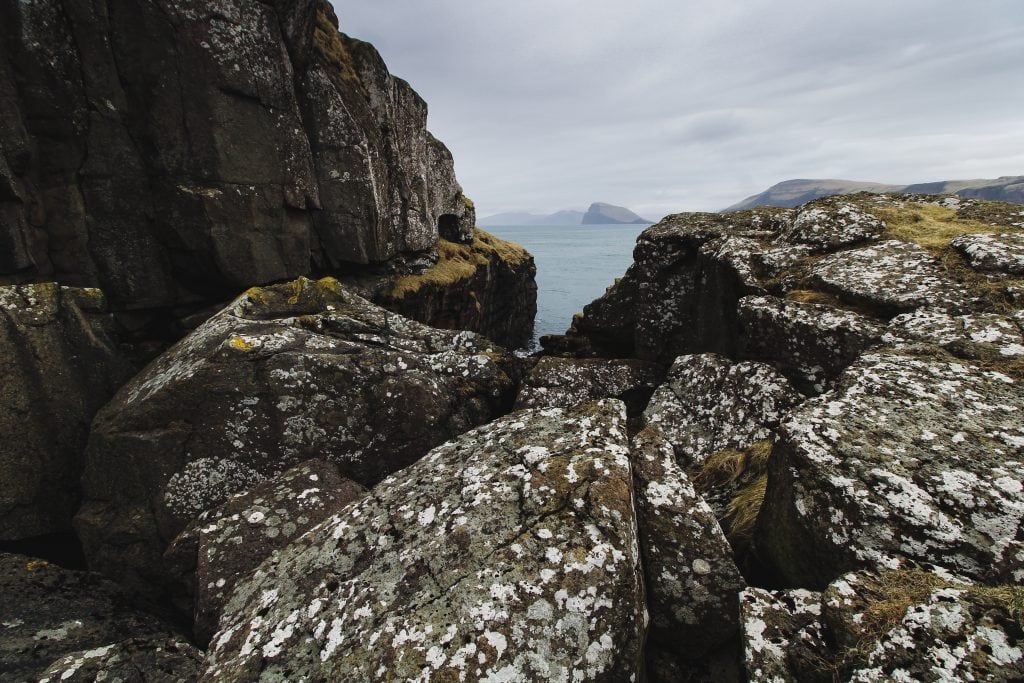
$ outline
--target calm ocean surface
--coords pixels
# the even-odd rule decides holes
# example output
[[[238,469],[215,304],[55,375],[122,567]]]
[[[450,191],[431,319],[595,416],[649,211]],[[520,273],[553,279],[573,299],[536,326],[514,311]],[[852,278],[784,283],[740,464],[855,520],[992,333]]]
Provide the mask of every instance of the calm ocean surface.
[[[579,225],[575,226],[492,226],[484,229],[504,239],[521,244],[535,257],[537,269],[538,309],[534,333],[534,344],[541,334],[563,334],[569,326],[573,315],[602,294],[615,278],[621,277],[632,262],[632,253],[636,237],[650,225]]]

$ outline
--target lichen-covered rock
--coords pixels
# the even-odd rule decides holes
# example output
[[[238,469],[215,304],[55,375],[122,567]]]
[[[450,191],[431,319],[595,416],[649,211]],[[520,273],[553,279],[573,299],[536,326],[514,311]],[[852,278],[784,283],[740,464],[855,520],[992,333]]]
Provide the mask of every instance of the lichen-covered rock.
[[[108,645],[69,654],[56,661],[39,676],[38,683],[93,683],[99,681],[119,681],[135,683],[192,683],[198,677],[202,662],[202,652],[183,638],[166,637],[162,638],[134,638]]]
[[[733,559],[733,553],[711,509],[697,493],[677,463],[671,446],[657,428],[648,426],[633,439],[633,458],[636,504],[647,600],[651,621],[648,646],[655,645],[673,658],[680,669],[695,666],[710,652],[738,636],[738,596],[746,584]]]
[[[97,290],[61,287],[53,283],[35,285],[0,286],[0,474],[0,540],[15,540],[46,534],[69,531],[80,497],[79,482],[83,465],[83,457],[92,417],[133,371],[119,349],[116,328],[107,312],[103,294]]]
[[[964,234],[963,235],[952,240],[951,246],[962,254],[972,268],[981,271],[992,271],[1012,275],[1024,275],[1024,233]]]
[[[860,683],[879,681],[1009,681],[1024,678],[1024,641],[1014,601],[1024,598],[1019,586],[994,589],[953,583],[924,572],[849,573],[833,582],[822,594],[803,590],[771,591],[748,589],[742,597],[742,620],[745,644],[745,663],[751,683],[842,680]]]
[[[994,566],[1005,565],[1024,530],[1024,429],[1018,416],[1024,408],[1024,393],[1018,379],[935,351],[908,349],[867,353],[842,375],[832,390],[801,405],[784,419],[773,456],[766,497],[759,517],[757,547],[760,555],[772,564],[788,586],[821,587],[844,572],[858,568],[936,567],[973,580],[986,581]]]
[[[798,386],[808,392],[819,393],[823,391],[827,382],[835,377],[869,347],[880,340],[884,328],[877,322],[863,315],[820,304],[795,302],[768,296],[749,296],[739,300],[738,315],[742,356],[772,364]]]
[[[633,357],[669,365],[678,355],[707,351],[732,354],[735,346],[735,303],[743,295],[765,293],[756,279],[760,240],[773,240],[787,222],[790,210],[768,209],[727,214],[680,214],[671,216],[640,234],[634,252],[634,262],[623,278],[610,287],[605,295],[588,305],[567,334],[577,344],[569,344],[601,356]],[[550,344],[561,344],[561,340],[550,340]]]
[[[266,561],[232,596],[210,648],[203,681],[298,680],[501,680],[638,681],[645,622],[624,410],[620,402],[603,400],[570,410],[546,409],[519,412],[469,432],[381,483],[368,498],[333,516]]]
[[[67,570],[41,560],[19,555],[0,554],[0,666],[0,679],[7,681],[35,680],[56,661],[72,653],[118,647],[118,643],[134,638],[150,643],[165,642],[179,639],[167,625],[142,611],[120,587],[96,574]]]
[[[699,466],[709,455],[727,448],[746,448],[758,441],[770,438],[779,421],[788,409],[804,399],[779,372],[764,364],[744,361],[736,363],[715,354],[697,354],[678,357],[670,369],[665,381],[654,393],[644,413],[644,423],[658,426],[674,448],[678,460],[684,468]]]
[[[739,596],[742,633],[744,667],[750,683],[800,683],[817,679],[817,666],[807,666],[808,660],[813,661],[815,652],[824,650],[822,620],[821,594],[801,589],[782,591],[770,591],[758,588],[747,588]]]
[[[783,239],[789,243],[810,245],[819,250],[829,251],[857,244],[880,236],[885,229],[885,223],[876,216],[848,202],[841,200],[825,199],[802,206],[793,218],[791,226],[784,234]]]
[[[247,292],[172,348],[126,385],[97,416],[90,439],[83,482],[84,503],[75,523],[91,566],[143,590],[166,579],[162,558],[166,544],[203,512],[302,461],[316,456],[336,463],[343,475],[367,485],[417,460],[433,446],[505,412],[512,404],[514,384],[506,372],[512,357],[473,333],[436,330],[384,311],[328,279],[317,281],[301,280]]]
[[[252,285],[338,270],[345,264],[384,261],[400,253],[432,249],[441,225],[455,224],[464,234],[472,225],[475,213],[456,182],[450,152],[426,131],[427,106],[406,82],[391,75],[373,46],[340,34],[332,6],[325,0],[232,0],[81,4],[69,9],[56,0],[5,4],[0,10],[0,98],[6,103],[0,133],[0,282],[45,278],[72,285],[102,287],[117,308],[134,309],[221,302]]]
[[[942,310],[928,309],[919,309],[913,312],[897,316],[891,320],[882,341],[892,344],[924,342],[942,347],[956,355],[971,358],[997,358],[1008,359],[1024,355],[1024,336],[1019,322],[1015,318],[992,313],[982,313],[954,316]]]
[[[310,460],[258,485],[247,492],[233,497],[218,508],[204,512],[172,542],[164,555],[194,597],[194,636],[197,642],[205,645],[214,632],[223,607],[238,581],[249,575],[273,551],[284,547],[303,533],[343,507],[366,494],[365,488],[350,480],[340,477],[334,464],[321,460]]]
[[[603,398],[617,398],[625,403],[630,414],[638,413],[643,410],[655,388],[660,382],[663,373],[660,367],[652,363],[631,359],[581,359],[550,357],[542,357],[522,382],[515,404],[516,409],[546,407],[571,407],[580,403]]]
[[[965,308],[969,301],[968,292],[963,286],[951,280],[939,261],[925,249],[914,244],[897,240],[886,240],[875,244],[830,255],[815,264],[811,272],[811,279],[818,286],[850,302],[862,305],[883,315],[910,311],[917,308],[928,306],[957,310]]]

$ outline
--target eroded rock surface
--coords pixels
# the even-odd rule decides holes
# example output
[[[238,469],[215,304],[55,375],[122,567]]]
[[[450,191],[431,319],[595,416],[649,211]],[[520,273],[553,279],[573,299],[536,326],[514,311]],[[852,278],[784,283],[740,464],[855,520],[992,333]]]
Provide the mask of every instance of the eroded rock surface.
[[[194,636],[199,643],[206,644],[215,630],[223,607],[238,581],[246,577],[275,550],[285,547],[303,533],[346,505],[364,496],[367,489],[340,476],[334,464],[321,460],[310,460],[258,485],[247,492],[233,497],[218,508],[203,513],[172,542],[164,555],[194,598]]]
[[[733,553],[711,509],[698,494],[676,461],[672,447],[656,427],[646,427],[633,440],[633,458],[636,502],[647,599],[651,622],[647,648],[662,650],[664,659],[672,659],[676,669],[682,671],[699,667],[711,652],[736,639],[738,632],[739,593],[747,586],[733,559]],[[654,662],[654,669],[669,668]]]
[[[891,320],[884,336],[884,342],[897,344],[923,342],[940,346],[956,355],[969,358],[983,358],[1008,359],[1024,355],[1024,341],[1019,313],[1012,317],[991,313],[978,313],[955,316],[942,310],[930,309],[919,309],[911,313],[901,315]]]
[[[957,237],[951,243],[952,247],[963,254],[968,263],[974,268],[981,271],[991,271],[1014,275],[1024,274],[1024,235],[1017,233],[996,233],[992,234],[974,234]]]
[[[876,216],[853,204],[844,201],[820,200],[802,207],[793,218],[792,224],[784,234],[785,240],[796,244],[805,244],[821,250],[829,251],[858,244],[880,236],[885,229],[885,223]]]
[[[91,435],[83,487],[85,502],[75,521],[91,566],[141,589],[166,580],[161,557],[167,543],[205,511],[304,460],[317,456],[335,463],[343,475],[368,485],[416,460],[434,446],[508,410],[514,386],[507,373],[510,355],[473,333],[436,330],[378,308],[330,280],[303,280],[250,291],[198,328],[126,385],[97,417]]]
[[[163,638],[134,638],[104,646],[69,654],[58,660],[39,676],[38,683],[93,683],[99,681],[120,681],[136,683],[190,683],[196,680],[201,668],[202,652],[183,638],[167,637]]]
[[[656,390],[644,412],[644,423],[657,426],[671,443],[681,465],[686,468],[697,466],[713,453],[729,448],[745,448],[770,437],[782,416],[803,398],[780,373],[767,365],[745,361],[736,363],[716,354],[698,354],[679,357],[670,369],[665,382]]]
[[[881,680],[904,681],[1019,680],[1024,674],[1024,654],[1020,624],[1013,612],[1014,591],[1021,591],[1020,586],[995,589],[953,583],[923,572],[851,573],[836,580],[822,594],[803,590],[771,591],[748,589],[742,596],[742,614],[747,672],[752,683],[843,680],[864,683]]]
[[[624,408],[618,401],[604,401],[570,409],[524,410],[469,432],[381,483],[369,497],[332,517],[265,562],[234,594],[212,642],[203,681],[277,680],[281,677],[361,681],[373,679],[470,680],[637,680],[645,623]]]
[[[122,354],[113,320],[107,313],[105,299],[99,290],[63,287],[48,283],[35,285],[0,286],[0,476],[0,540],[13,540],[69,530],[80,499],[79,481],[84,463],[83,457],[92,418],[133,370]]]
[[[93,573],[67,570],[41,560],[13,554],[0,554],[0,649],[0,679],[7,681],[35,680],[54,663],[68,655],[74,655],[60,670],[65,671],[73,668],[80,657],[72,653],[102,649],[107,653],[121,647],[121,643],[134,638],[141,647],[148,647],[156,642],[181,641],[166,624],[142,611],[132,598],[117,585]],[[186,659],[195,660],[195,649],[183,649]]]
[[[516,400],[516,408],[569,407],[585,402],[602,398],[614,398],[623,400],[631,414],[642,411],[661,378],[662,372],[658,365],[636,360],[576,359],[570,358],[542,357],[523,381]]]
[[[1012,559],[1013,542],[1021,537],[1024,514],[1024,432],[1019,415],[1024,406],[1024,391],[1014,377],[925,349],[913,356],[911,350],[868,352],[845,372],[833,390],[805,402],[783,420],[772,460],[772,474],[759,521],[758,548],[790,585],[819,588],[846,571],[858,568],[934,567],[978,581],[990,580],[993,567]]]

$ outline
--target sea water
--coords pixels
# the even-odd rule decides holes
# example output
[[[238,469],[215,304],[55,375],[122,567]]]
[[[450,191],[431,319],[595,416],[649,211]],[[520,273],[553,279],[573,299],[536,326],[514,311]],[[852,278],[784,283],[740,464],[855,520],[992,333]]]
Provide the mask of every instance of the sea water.
[[[534,347],[540,335],[564,333],[570,325],[574,314],[581,311],[586,304],[601,296],[617,277],[621,277],[632,262],[632,252],[637,236],[650,225],[620,225],[539,226],[493,226],[486,229],[503,239],[521,244],[534,256],[537,269],[538,307],[533,340]]]

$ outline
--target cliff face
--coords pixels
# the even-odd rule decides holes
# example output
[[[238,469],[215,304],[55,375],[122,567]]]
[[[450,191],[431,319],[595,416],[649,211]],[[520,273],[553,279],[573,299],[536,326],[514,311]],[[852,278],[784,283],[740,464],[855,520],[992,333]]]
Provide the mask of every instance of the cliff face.
[[[329,3],[315,0],[101,1],[90,3],[1,1],[0,14],[0,283],[53,280],[69,285],[102,287],[116,309],[144,309],[222,301],[248,286],[312,273],[341,271],[353,264],[380,263],[402,253],[429,250],[437,240],[439,224],[468,230],[476,219],[454,176],[451,154],[425,129],[427,106],[407,83],[390,75],[374,47],[341,34]]]

